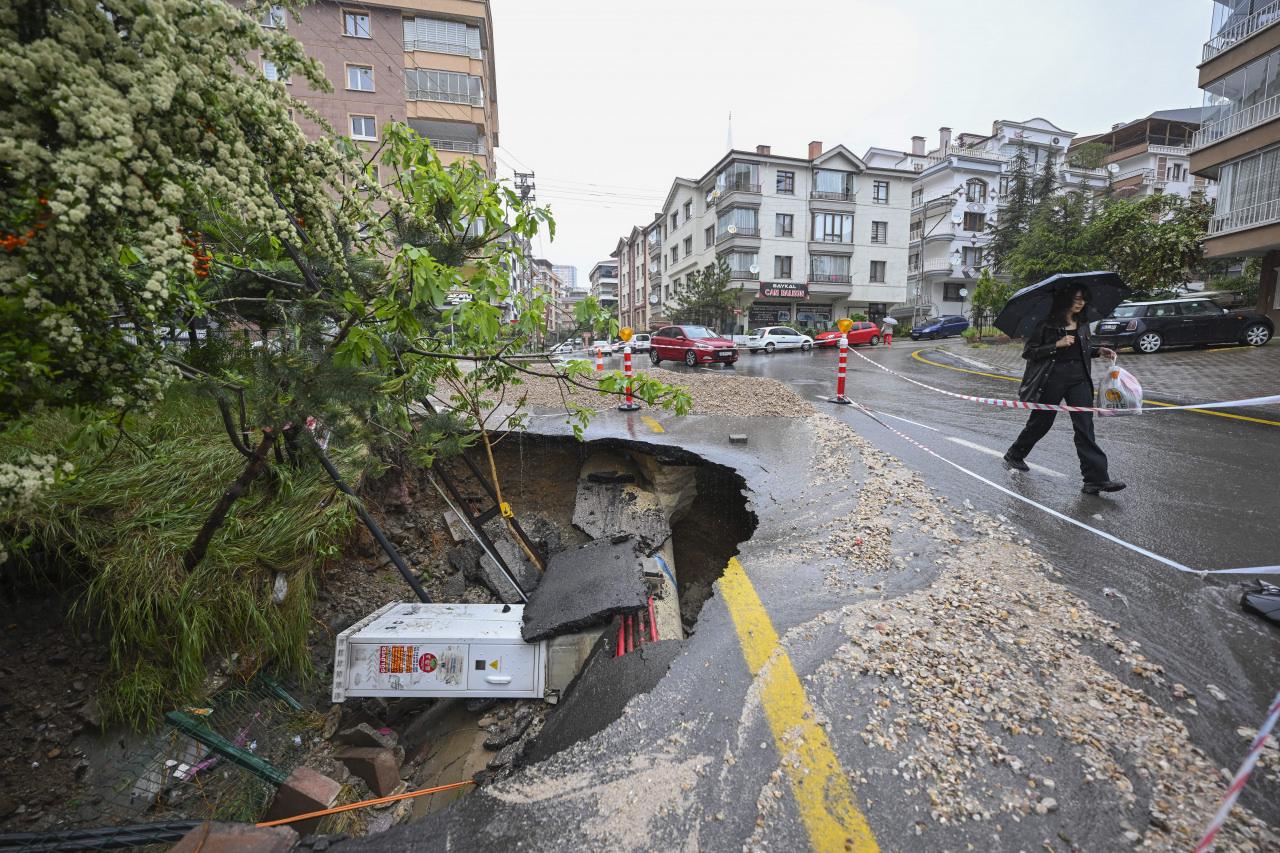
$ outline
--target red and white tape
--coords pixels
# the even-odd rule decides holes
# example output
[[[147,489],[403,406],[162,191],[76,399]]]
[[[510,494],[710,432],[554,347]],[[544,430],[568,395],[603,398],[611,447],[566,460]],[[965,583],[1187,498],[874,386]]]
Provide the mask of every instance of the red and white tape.
[[[1223,801],[1198,844],[1194,849],[1195,853],[1203,853],[1211,848],[1216,836],[1224,824],[1232,808],[1238,799],[1267,742],[1270,733],[1280,718],[1280,692],[1273,701],[1267,718],[1252,744],[1249,751],[1227,790]]]
[[[1191,405],[1163,406],[1158,409],[1111,409],[1096,407],[1086,407],[1061,404],[1047,404],[1000,398],[992,398],[961,394],[932,386],[892,370],[852,349],[853,354],[881,370],[903,380],[928,390],[954,398],[991,406],[1029,410],[1063,412],[1085,412],[1105,416],[1148,414],[1160,412],[1223,408],[1239,408],[1263,405],[1280,404],[1280,394],[1227,401],[1214,402]]]

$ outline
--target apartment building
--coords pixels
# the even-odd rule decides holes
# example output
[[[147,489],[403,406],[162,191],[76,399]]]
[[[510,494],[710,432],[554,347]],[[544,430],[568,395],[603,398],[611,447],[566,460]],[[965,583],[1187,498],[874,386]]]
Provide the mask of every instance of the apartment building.
[[[971,310],[974,285],[988,263],[989,226],[997,221],[1012,182],[1012,162],[1021,147],[1033,172],[1038,175],[1052,156],[1059,192],[1099,192],[1107,187],[1109,172],[1101,168],[1080,168],[1067,164],[1066,153],[1075,135],[1040,117],[1021,121],[996,120],[989,135],[962,133],[953,138],[951,128],[940,127],[937,147],[926,153],[924,137],[912,137],[912,152],[901,155],[898,168],[916,173],[911,192],[910,247],[908,259],[909,298],[892,313],[906,323],[939,314],[968,314]]]
[[[618,294],[617,310],[620,325],[639,330],[646,330],[650,327],[648,294],[649,290],[648,272],[649,268],[648,253],[647,229],[635,225],[629,234],[620,239],[611,257],[617,260],[618,272],[617,290]]]
[[[576,266],[559,264],[560,265],[553,265],[553,270],[560,279],[568,291],[575,291],[579,290]]]
[[[915,173],[901,169],[877,148],[862,159],[841,145],[827,149],[815,140],[804,157],[775,155],[769,146],[758,146],[754,151],[730,150],[698,179],[675,178],[659,214],[644,230],[648,325],[665,322],[692,274],[725,259],[737,294],[734,327],[721,333],[742,333],[753,327],[785,323],[809,329],[829,329],[836,319],[860,312],[882,317],[890,305],[905,298],[909,188]],[[620,313],[629,284],[621,278]]]
[[[1218,183],[1216,207],[1204,246],[1208,257],[1262,256],[1258,309],[1280,321],[1280,290],[1277,286],[1277,268],[1280,264],[1280,2],[1268,0],[1214,0],[1209,40],[1203,46],[1198,83],[1204,94],[1203,122],[1191,140],[1190,172]]]
[[[591,269],[589,275],[590,288],[589,293],[597,299],[603,307],[612,309],[617,313],[618,299],[618,264],[615,259],[597,262]]]
[[[492,178],[495,173],[492,151],[498,144],[498,118],[492,20],[488,0],[402,0],[395,2],[338,3],[320,0],[294,12],[275,4],[262,12],[261,25],[286,29],[323,66],[332,92],[318,92],[269,62],[256,59],[266,77],[283,81],[295,97],[309,105],[338,132],[358,141],[376,144],[387,121],[402,120],[431,141],[446,164],[462,158],[478,161]],[[300,117],[304,131],[318,135],[319,127]]]
[[[1190,172],[1191,143],[1194,133],[1200,128],[1203,107],[1190,108],[1158,111],[1140,119],[1115,125],[1106,133],[1074,139],[1068,152],[1068,158],[1090,145],[1103,146],[1105,153],[1100,162],[1108,171],[1111,191],[1118,198],[1139,197],[1169,193],[1188,198],[1194,195],[1210,200],[1216,199],[1217,189],[1216,182]]]

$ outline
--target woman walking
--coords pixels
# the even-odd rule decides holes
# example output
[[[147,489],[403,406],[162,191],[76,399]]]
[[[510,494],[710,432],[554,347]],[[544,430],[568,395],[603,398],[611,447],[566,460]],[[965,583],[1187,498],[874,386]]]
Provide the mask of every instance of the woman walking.
[[[1093,406],[1094,390],[1091,375],[1091,359],[1105,352],[1114,357],[1114,352],[1105,348],[1092,346],[1084,313],[1089,294],[1086,288],[1078,286],[1064,289],[1056,293],[1048,318],[1027,337],[1023,352],[1027,365],[1019,392],[1020,401],[1079,406]],[[1092,412],[1072,412],[1070,416],[1074,432],[1074,441],[1084,482],[1082,490],[1086,495],[1125,489],[1125,483],[1109,479],[1107,457],[1095,440]],[[1039,440],[1047,434],[1055,419],[1056,411],[1033,411],[1024,429],[1004,456],[1005,467],[1020,471],[1030,470],[1024,460]]]

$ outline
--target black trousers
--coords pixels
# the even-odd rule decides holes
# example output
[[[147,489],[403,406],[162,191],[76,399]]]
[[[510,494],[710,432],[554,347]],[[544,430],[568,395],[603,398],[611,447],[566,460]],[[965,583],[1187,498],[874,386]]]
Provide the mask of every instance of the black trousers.
[[[1064,403],[1075,406],[1093,406],[1092,386],[1082,367],[1076,363],[1064,362],[1055,365],[1044,386],[1038,402],[1049,404]],[[1096,442],[1092,413],[1070,413],[1075,445],[1083,478],[1086,483],[1101,483],[1109,480],[1107,457]],[[1026,425],[1008,452],[1009,456],[1020,460],[1025,458],[1039,441],[1048,433],[1055,419],[1056,411],[1033,411]]]

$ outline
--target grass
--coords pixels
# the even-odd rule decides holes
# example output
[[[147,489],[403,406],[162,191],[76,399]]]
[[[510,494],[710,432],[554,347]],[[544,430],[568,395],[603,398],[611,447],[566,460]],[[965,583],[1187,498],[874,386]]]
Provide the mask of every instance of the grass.
[[[262,478],[235,504],[223,528],[215,535],[205,560],[188,574],[181,559],[217,499],[244,467],[244,459],[231,447],[212,402],[181,386],[152,415],[130,424],[130,434],[137,442],[122,441],[108,458],[99,452],[70,457],[82,473],[43,492],[32,511],[0,519],[0,535],[31,542],[11,560],[48,585],[74,584],[79,593],[71,615],[107,641],[111,658],[97,697],[107,717],[145,728],[166,708],[198,699],[211,664],[235,654],[243,670],[269,663],[279,672],[310,675],[307,641],[317,569],[338,551],[355,518],[347,499],[337,492],[319,467],[273,466],[275,478]],[[0,446],[0,461],[25,450],[64,457],[76,427],[71,417],[56,412],[39,416],[21,446],[12,434]],[[271,601],[275,573],[284,572],[290,584],[282,605]]]

